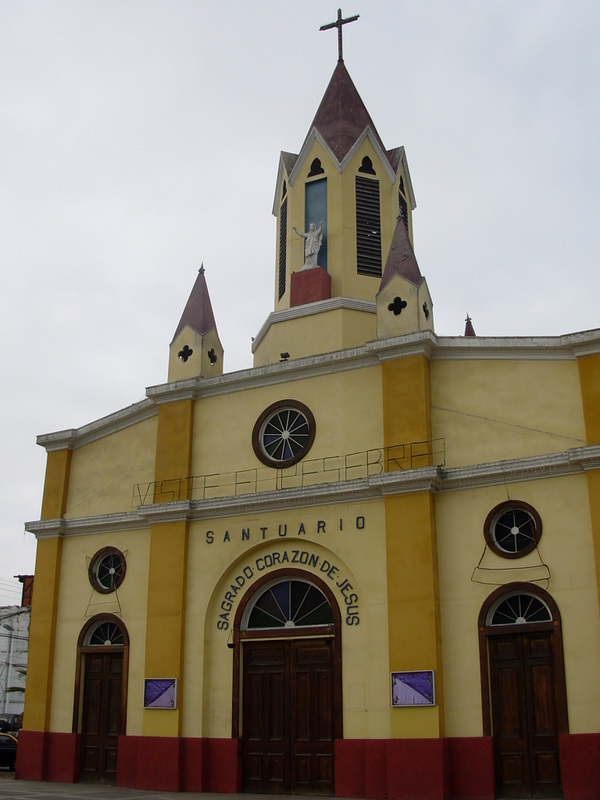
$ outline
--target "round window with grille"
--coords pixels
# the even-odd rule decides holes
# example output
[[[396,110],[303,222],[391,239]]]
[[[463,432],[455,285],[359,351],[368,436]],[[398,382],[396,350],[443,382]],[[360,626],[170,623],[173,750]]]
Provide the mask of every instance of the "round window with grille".
[[[126,568],[126,562],[124,554],[116,548],[112,547],[105,547],[96,553],[91,560],[89,567],[89,579],[94,589],[98,592],[106,594],[112,592],[118,588],[124,580]]]
[[[313,444],[316,430],[314,417],[309,408],[300,402],[292,400],[283,400],[269,406],[260,416],[254,426],[252,437],[253,448],[258,458],[266,465],[278,468],[286,468],[300,461],[308,452]]]
[[[495,507],[488,515],[484,524],[484,533],[487,543],[495,553],[506,558],[517,558],[525,555],[530,552],[536,547],[541,535],[542,527],[540,516],[534,508],[528,504],[520,501],[507,501]]]

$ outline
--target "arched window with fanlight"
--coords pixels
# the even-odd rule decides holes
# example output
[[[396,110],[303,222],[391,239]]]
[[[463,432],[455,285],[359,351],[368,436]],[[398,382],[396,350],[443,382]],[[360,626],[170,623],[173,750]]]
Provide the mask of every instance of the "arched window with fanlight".
[[[242,628],[246,630],[273,629],[300,629],[315,626],[326,626],[333,625],[334,621],[331,604],[323,592],[309,580],[297,578],[272,581],[258,591],[247,607],[242,623]]]
[[[125,638],[123,629],[120,624],[110,619],[108,620],[99,620],[96,624],[89,628],[84,638],[83,646],[94,647],[100,646],[105,647],[119,647],[125,645]]]

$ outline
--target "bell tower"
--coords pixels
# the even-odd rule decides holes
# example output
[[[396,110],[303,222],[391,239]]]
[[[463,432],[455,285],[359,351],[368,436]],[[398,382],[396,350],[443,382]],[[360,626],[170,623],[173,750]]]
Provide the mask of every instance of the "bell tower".
[[[338,61],[299,153],[281,152],[272,211],[277,220],[274,309],[253,342],[254,367],[278,362],[285,351],[293,359],[361,346],[379,336],[398,335],[397,326],[379,323],[377,294],[384,289],[385,297],[396,288],[385,289],[403,270],[386,266],[397,237],[410,248],[414,265],[412,214],[416,205],[404,147],[387,150],[342,58],[341,26],[358,18],[342,19],[339,11],[337,21],[321,28],[338,28]],[[431,310],[431,300],[419,274],[414,301],[420,303],[421,314],[410,318],[405,312],[401,328],[420,330],[433,324],[423,309]]]

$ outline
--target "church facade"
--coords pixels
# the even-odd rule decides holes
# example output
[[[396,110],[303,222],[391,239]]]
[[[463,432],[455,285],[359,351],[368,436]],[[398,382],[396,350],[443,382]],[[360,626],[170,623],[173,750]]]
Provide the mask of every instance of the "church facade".
[[[201,268],[170,345],[167,383],[149,388],[143,401],[82,427],[39,436],[48,454],[41,518],[26,525],[38,538],[24,724],[19,744],[17,777],[30,780],[107,781],[144,790],[312,794],[346,797],[466,800],[518,797],[600,797],[600,329],[545,338],[476,337],[470,324],[461,338],[435,334],[432,297],[413,250],[414,193],[404,148],[386,149],[341,57],[298,154],[281,153],[273,210],[277,223],[274,309],[254,339],[254,368],[227,374],[204,272]]]

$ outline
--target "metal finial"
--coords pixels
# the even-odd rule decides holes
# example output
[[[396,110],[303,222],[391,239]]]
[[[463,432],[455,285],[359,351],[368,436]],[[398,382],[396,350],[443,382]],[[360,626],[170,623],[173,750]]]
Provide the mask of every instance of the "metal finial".
[[[337,21],[321,26],[319,30],[322,31],[334,28],[338,28],[338,62],[343,62],[342,32],[342,25],[358,20],[360,15],[357,15],[343,19],[341,9],[338,9],[337,16]]]

